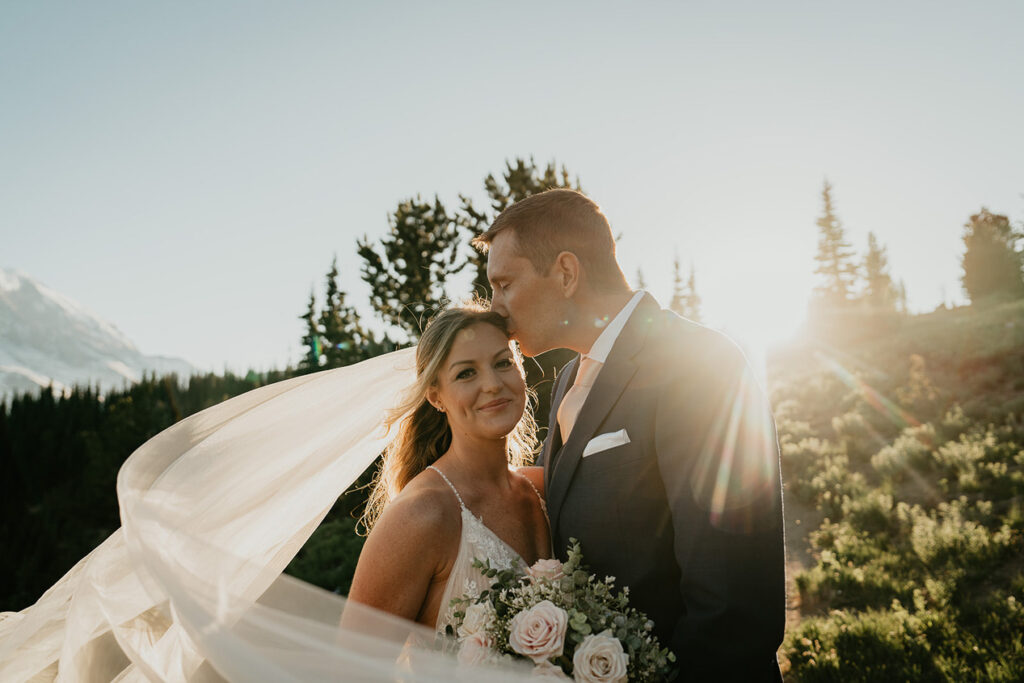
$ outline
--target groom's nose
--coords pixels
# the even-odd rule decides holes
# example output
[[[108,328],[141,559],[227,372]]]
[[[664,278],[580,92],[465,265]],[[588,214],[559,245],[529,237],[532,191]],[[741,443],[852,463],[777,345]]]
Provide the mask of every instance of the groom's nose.
[[[491,305],[491,310],[499,314],[504,318],[509,318],[508,311],[503,300],[503,296],[496,290],[492,292]]]

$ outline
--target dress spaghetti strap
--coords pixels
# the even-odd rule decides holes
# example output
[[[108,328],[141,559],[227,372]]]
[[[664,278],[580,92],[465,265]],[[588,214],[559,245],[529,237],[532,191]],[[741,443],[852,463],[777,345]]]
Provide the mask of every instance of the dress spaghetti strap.
[[[465,510],[468,509],[456,488],[444,473],[439,469],[432,465],[428,465],[427,469],[431,469],[441,476],[451,489],[457,498],[461,508]]]
[[[547,507],[542,495],[540,494],[538,489],[528,477],[517,472],[516,474],[526,480],[531,487],[534,491],[538,499],[540,506],[546,517],[547,517]]]

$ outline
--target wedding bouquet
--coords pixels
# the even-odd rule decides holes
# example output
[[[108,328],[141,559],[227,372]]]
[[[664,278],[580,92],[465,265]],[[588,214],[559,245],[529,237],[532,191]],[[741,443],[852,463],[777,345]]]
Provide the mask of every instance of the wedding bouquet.
[[[449,634],[458,638],[458,661],[470,664],[482,664],[506,658],[529,659],[534,663],[534,674],[540,677],[591,683],[617,683],[627,681],[658,681],[666,678],[675,657],[668,649],[663,649],[653,633],[653,622],[629,604],[628,587],[616,592],[613,577],[598,578],[586,571],[579,543],[571,538],[567,561],[562,563],[555,559],[539,560],[523,574],[512,569],[499,571],[476,559],[473,564],[494,582],[478,595],[464,595],[453,600],[454,624],[448,626]]]

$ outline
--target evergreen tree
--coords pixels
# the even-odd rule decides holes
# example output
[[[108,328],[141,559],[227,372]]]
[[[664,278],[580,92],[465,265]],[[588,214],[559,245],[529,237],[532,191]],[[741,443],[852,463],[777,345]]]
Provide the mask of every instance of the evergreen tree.
[[[465,264],[459,262],[461,239],[455,219],[436,196],[432,205],[418,197],[401,202],[389,219],[389,233],[379,241],[380,252],[367,236],[357,242],[358,253],[362,260],[361,276],[371,286],[371,304],[387,323],[399,329],[411,339],[417,339],[428,318],[443,305],[447,298],[445,288],[448,277],[460,271]]]
[[[672,294],[669,305],[669,309],[681,316],[687,317],[686,301],[687,297],[686,287],[681,274],[681,268],[678,253],[675,254],[673,264],[673,287]]]
[[[326,360],[324,365],[329,368],[339,367],[355,363],[368,357],[374,350],[376,341],[361,324],[356,311],[345,303],[345,292],[341,291],[338,285],[337,257],[335,256],[326,278],[326,291],[324,308],[320,315],[319,324],[324,341],[323,354]]]
[[[302,345],[306,350],[299,364],[299,374],[306,374],[320,369],[322,354],[322,332],[319,326],[319,316],[316,309],[316,302],[315,293],[311,287],[310,297],[306,313],[299,317],[306,323],[306,330],[302,340]]]
[[[822,190],[823,206],[823,213],[816,223],[819,228],[818,248],[815,258],[817,265],[815,273],[822,277],[822,283],[815,288],[815,294],[820,303],[827,308],[836,309],[843,307],[850,301],[857,270],[851,245],[846,241],[844,229],[835,213],[831,195],[832,187],[826,179]]]
[[[673,291],[669,306],[671,310],[684,317],[697,322],[701,322],[701,300],[696,291],[695,276],[695,269],[691,263],[689,278],[684,282],[679,258],[677,253],[673,263]]]
[[[637,289],[647,290],[647,284],[644,277],[643,272],[641,267],[637,267]]]
[[[905,283],[902,277],[895,289],[896,309],[898,312],[905,315],[909,313]]]
[[[962,282],[964,291],[973,304],[992,297],[1024,298],[1024,254],[1016,248],[1017,241],[1024,239],[1024,235],[1014,230],[1006,216],[991,213],[983,207],[980,213],[971,216],[965,227],[963,238],[966,249],[962,259]]]
[[[686,308],[689,313],[686,317],[696,322],[702,322],[701,305],[701,299],[697,293],[695,278],[695,268],[691,262],[690,274],[687,283],[687,293],[685,302]]]
[[[865,279],[864,301],[872,311],[891,311],[895,310],[898,294],[888,270],[888,262],[885,248],[879,244],[874,233],[868,232],[868,249],[863,264]]]

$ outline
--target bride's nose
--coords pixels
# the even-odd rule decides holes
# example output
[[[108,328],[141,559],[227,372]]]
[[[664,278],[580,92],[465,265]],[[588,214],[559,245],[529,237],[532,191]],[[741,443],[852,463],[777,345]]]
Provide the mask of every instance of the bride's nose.
[[[483,373],[482,380],[482,390],[486,392],[499,392],[503,384],[497,371],[493,369],[493,368]]]

